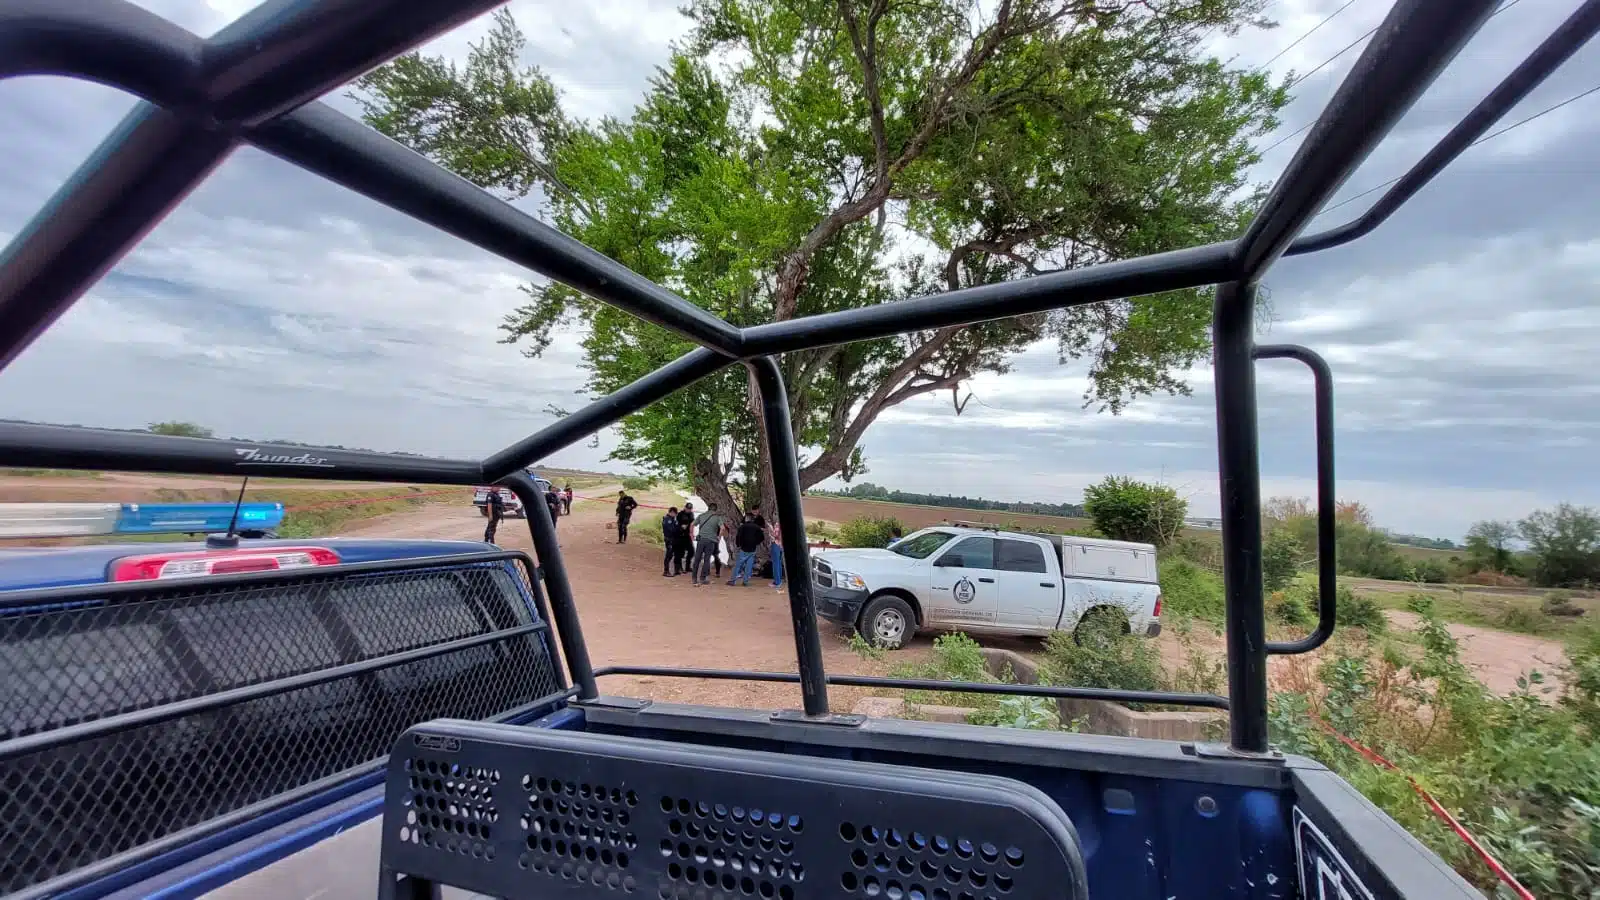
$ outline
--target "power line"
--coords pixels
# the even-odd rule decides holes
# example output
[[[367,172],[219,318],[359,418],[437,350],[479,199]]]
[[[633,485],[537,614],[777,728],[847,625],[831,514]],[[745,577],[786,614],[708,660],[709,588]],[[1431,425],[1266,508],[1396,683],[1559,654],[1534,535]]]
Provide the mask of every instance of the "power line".
[[[1280,51],[1271,58],[1257,67],[1256,71],[1264,70],[1336,17],[1356,2],[1356,0],[1348,0],[1346,2]]]
[[[1373,35],[1380,26],[1375,26],[1309,71],[1295,78],[1287,87],[1292,89],[1318,72]],[[1264,156],[1285,143],[1308,130],[1316,122],[1314,118],[1292,132],[1287,133],[1259,153]],[[1518,4],[1522,0],[1507,0],[1487,18],[1492,18]],[[1283,55],[1283,51],[1256,70],[1264,68]],[[1352,3],[1348,2],[1333,13],[1329,19],[1341,12]],[[1326,19],[1311,31],[1326,23]],[[1312,33],[1308,32],[1300,40]],[[1295,45],[1291,44],[1284,52]]]
[[[1600,91],[1600,84],[1514,122],[1474,141],[1467,149],[1485,143],[1557,110]],[[1388,180],[1319,211],[1319,217],[1362,198],[1389,187],[1401,180],[1403,175]]]

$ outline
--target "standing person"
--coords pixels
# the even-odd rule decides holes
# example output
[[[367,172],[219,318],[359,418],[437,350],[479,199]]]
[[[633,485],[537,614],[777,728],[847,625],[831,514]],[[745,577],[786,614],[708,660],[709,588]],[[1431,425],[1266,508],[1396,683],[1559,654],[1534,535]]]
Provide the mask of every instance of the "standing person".
[[[781,590],[784,578],[784,564],[781,527],[775,519],[771,524],[769,531],[770,543],[770,553],[773,575],[773,588]]]
[[[661,523],[664,549],[663,566],[663,577],[673,577],[682,573],[678,565],[679,559],[679,524],[678,520],[679,512],[677,507],[671,507],[663,517]]]
[[[553,527],[558,525],[561,507],[560,498],[555,488],[552,484],[547,489],[544,496],[544,500],[550,515]]]
[[[571,515],[571,506],[573,498],[573,491],[569,484],[562,489],[561,497],[563,508],[564,515]]]
[[[622,544],[627,543],[627,533],[632,514],[639,504],[623,490],[619,492],[619,498],[616,505],[616,518],[618,539],[617,543]]]
[[[695,517],[692,501],[685,503],[684,508],[677,513],[677,557],[674,564],[675,569],[679,572],[692,572],[692,558],[694,550],[693,527]]]
[[[708,505],[708,510],[695,521],[696,533],[696,544],[692,572],[692,582],[697,585],[708,585],[712,560],[717,560],[718,540],[726,519],[717,512],[717,504],[712,500]]]
[[[903,538],[902,530],[898,527],[892,527],[890,531],[890,539],[886,545],[886,549],[891,548]]]
[[[735,544],[737,551],[736,562],[732,569],[732,576],[726,584],[733,585],[740,582],[744,586],[749,586],[756,559],[756,552],[764,541],[765,532],[756,522],[757,516],[752,512],[746,514],[735,535]]]
[[[491,486],[487,496],[486,507],[488,514],[488,522],[483,539],[485,543],[494,543],[496,530],[504,516],[505,508],[504,501],[497,487]]]

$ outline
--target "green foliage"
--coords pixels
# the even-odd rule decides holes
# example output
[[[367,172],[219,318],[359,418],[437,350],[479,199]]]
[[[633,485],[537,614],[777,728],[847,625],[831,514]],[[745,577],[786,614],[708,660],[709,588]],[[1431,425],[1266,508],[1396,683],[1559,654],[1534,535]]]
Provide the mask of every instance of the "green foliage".
[[[1420,559],[1411,562],[1411,580],[1421,583],[1436,584],[1443,584],[1449,581],[1450,570],[1444,563],[1430,559]]]
[[[1315,608],[1307,604],[1305,596],[1300,592],[1280,591],[1271,596],[1267,604],[1267,610],[1273,619],[1283,624],[1304,628],[1309,628],[1315,625],[1317,617]]]
[[[1475,571],[1485,570],[1504,573],[1511,571],[1513,558],[1512,543],[1518,535],[1516,524],[1508,521],[1488,520],[1475,523],[1467,530],[1466,539],[1467,557]]]
[[[1148,543],[1160,547],[1168,545],[1181,531],[1188,504],[1169,486],[1140,482],[1127,477],[1109,476],[1102,481],[1084,489],[1084,506],[1096,529],[1110,539]]]
[[[1299,575],[1282,591],[1278,600],[1268,605],[1275,617],[1287,623],[1310,625],[1315,623],[1319,606],[1319,588],[1316,573],[1306,572]],[[1384,633],[1389,623],[1380,605],[1370,598],[1357,594],[1346,584],[1340,581],[1335,591],[1336,623],[1339,627],[1360,628],[1374,635]]]
[[[513,198],[538,192],[554,226],[740,327],[857,307],[1217,240],[1236,235],[1257,197],[1245,180],[1258,156],[1251,139],[1272,129],[1288,94],[1268,76],[1206,56],[1208,35],[1259,24],[1263,0],[1136,4],[1086,14],[1067,0],[1027,0],[999,19],[970,0],[864,5],[761,0],[693,0],[683,8],[692,26],[629,116],[584,123],[565,113],[549,77],[517,62],[526,40],[505,12],[462,67],[414,52],[362,77],[355,86],[367,123],[480,185]],[[817,451],[802,468],[802,484],[865,473],[861,436],[882,411],[916,396],[951,390],[980,373],[1004,371],[1016,352],[1042,339],[1055,340],[1062,358],[1088,364],[1088,401],[1113,411],[1153,391],[1188,392],[1181,373],[1208,354],[1209,291],[1188,290],[1119,300],[1005,321],[785,354],[782,360],[799,444]],[[656,474],[693,478],[701,495],[721,501],[736,487],[768,500],[761,434],[748,408],[746,375],[730,368],[624,419],[617,456]],[[590,391],[606,393],[685,353],[692,344],[557,282],[527,287],[528,302],[503,321],[505,338],[539,355],[559,324],[582,323]],[[931,251],[908,255],[901,236],[908,231]]]
[[[1036,730],[1057,730],[1061,728],[1060,716],[1055,703],[1046,698],[1022,696],[1004,696],[997,703],[987,704],[968,715],[969,724]]]
[[[1225,601],[1222,580],[1219,575],[1183,558],[1166,557],[1160,560],[1158,566],[1160,586],[1163,600],[1163,617],[1177,619],[1197,619],[1219,624],[1223,621]]]
[[[1540,612],[1547,616],[1576,618],[1585,614],[1583,608],[1574,603],[1570,592],[1561,590],[1547,592],[1543,597],[1540,606]]]
[[[168,421],[148,424],[146,430],[153,434],[172,436],[207,438],[214,438],[214,433],[211,429],[193,423],[178,421]]]
[[[892,538],[892,530],[901,529],[899,521],[892,517],[871,517],[861,516],[844,523],[839,528],[837,542],[845,547],[856,548],[886,548]]]
[[[636,491],[641,492],[649,490],[654,486],[657,480],[656,478],[647,476],[625,476],[620,479],[620,483],[625,490],[632,491]]]
[[[1600,580],[1600,510],[1563,503],[1552,510],[1535,511],[1519,523],[1519,533],[1526,542],[1535,562],[1533,574],[1539,584],[1551,586],[1576,586]]]
[[[1548,630],[1547,620],[1537,612],[1523,606],[1510,606],[1505,609],[1501,615],[1498,625],[1505,630],[1530,634],[1541,634]]]
[[[1054,684],[1090,687],[1138,690],[1163,690],[1165,685],[1158,649],[1153,641],[1108,628],[1106,632],[1080,642],[1070,633],[1056,632],[1047,637],[1045,657],[1041,665],[1041,677]]]
[[[1527,673],[1512,696],[1492,696],[1473,676],[1459,657],[1459,648],[1427,598],[1419,595],[1409,604],[1422,618],[1414,637],[1422,652],[1413,662],[1369,655],[1349,644],[1325,662],[1317,676],[1321,693],[1283,692],[1272,697],[1270,720],[1274,740],[1282,750],[1313,756],[1328,765],[1480,887],[1491,891],[1496,881],[1465,845],[1433,816],[1404,779],[1408,773],[1432,793],[1542,900],[1591,900],[1600,889],[1600,737],[1593,714],[1596,682],[1587,689],[1570,687],[1554,704],[1539,672]],[[1318,719],[1396,762],[1405,774],[1379,769],[1317,726]],[[1582,665],[1593,659],[1580,650],[1574,657]]]
[[[1268,530],[1263,539],[1261,557],[1264,589],[1269,592],[1281,590],[1292,580],[1307,555],[1307,549],[1290,529],[1278,527]]]

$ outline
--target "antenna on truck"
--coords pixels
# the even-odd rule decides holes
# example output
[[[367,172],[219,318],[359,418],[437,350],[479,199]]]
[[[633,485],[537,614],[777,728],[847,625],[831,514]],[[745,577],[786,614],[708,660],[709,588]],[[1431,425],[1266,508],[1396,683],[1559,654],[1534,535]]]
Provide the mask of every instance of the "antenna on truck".
[[[237,531],[237,525],[249,478],[245,476],[242,481],[241,485],[227,530],[225,534],[212,534],[207,536],[206,545],[208,549],[233,549],[239,546],[240,541]]]

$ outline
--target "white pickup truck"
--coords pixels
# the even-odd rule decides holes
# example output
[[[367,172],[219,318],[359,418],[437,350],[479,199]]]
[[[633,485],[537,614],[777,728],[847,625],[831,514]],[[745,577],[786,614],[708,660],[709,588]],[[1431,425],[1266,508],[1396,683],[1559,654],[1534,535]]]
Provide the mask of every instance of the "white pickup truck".
[[[525,512],[519,498],[508,488],[501,487],[497,489],[502,498],[506,518],[525,518]],[[496,489],[490,486],[478,486],[474,489],[473,504],[484,518],[489,516],[488,498],[490,491]],[[534,480],[541,495],[553,486],[547,479],[534,475]],[[533,475],[532,469],[528,469],[529,474]]]
[[[844,549],[813,552],[812,577],[819,616],[855,629],[881,648],[897,649],[919,630],[956,630],[1002,634],[1043,636],[1055,631],[1076,631],[1083,622],[1106,619],[1125,625],[1130,634],[1159,635],[1161,601],[1155,549],[1152,545],[1071,536],[1047,535],[941,525],[915,532],[887,549]]]

